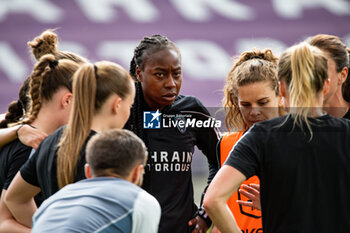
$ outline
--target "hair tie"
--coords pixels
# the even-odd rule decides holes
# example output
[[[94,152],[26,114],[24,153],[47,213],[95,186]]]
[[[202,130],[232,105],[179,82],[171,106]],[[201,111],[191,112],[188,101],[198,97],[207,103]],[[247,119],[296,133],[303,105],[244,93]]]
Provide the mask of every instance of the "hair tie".
[[[50,61],[49,65],[51,69],[52,68],[53,68],[58,65],[58,60],[53,60],[55,61]]]
[[[97,71],[98,69],[96,65],[94,63],[94,71],[96,79],[98,78]]]

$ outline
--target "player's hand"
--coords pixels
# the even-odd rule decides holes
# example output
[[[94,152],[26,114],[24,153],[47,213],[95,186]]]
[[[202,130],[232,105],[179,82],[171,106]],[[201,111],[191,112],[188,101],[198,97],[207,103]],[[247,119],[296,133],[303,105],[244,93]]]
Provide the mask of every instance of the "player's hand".
[[[260,185],[258,184],[252,184],[246,185],[244,183],[238,191],[243,195],[249,199],[249,201],[247,201],[237,200],[238,203],[245,206],[251,207],[256,209],[261,210],[260,195]]]
[[[191,232],[194,233],[206,233],[208,229],[208,227],[206,223],[200,216],[196,216],[195,218],[191,219],[188,223],[189,226],[195,226],[193,231]]]
[[[37,148],[41,142],[47,135],[47,134],[36,129],[26,124],[22,126],[17,132],[19,140],[24,144],[35,149],[37,149]]]

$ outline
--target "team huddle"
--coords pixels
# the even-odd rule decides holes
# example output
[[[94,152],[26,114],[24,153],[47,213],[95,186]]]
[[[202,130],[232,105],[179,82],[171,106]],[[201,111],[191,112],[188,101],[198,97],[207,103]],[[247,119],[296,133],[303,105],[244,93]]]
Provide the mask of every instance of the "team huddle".
[[[23,83],[16,101],[12,102],[0,125],[0,184],[2,188],[0,204],[0,232],[143,232],[147,233],[264,232],[350,232],[350,207],[347,203],[350,177],[350,108],[349,50],[337,36],[322,34],[316,35],[289,48],[278,57],[270,49],[245,51],[236,59],[226,78],[223,103],[227,133],[221,134],[214,124],[205,126],[145,128],[143,118],[146,111],[160,112],[166,116],[184,116],[180,120],[208,122],[213,120],[205,106],[196,97],[181,95],[182,75],[181,54],[175,44],[163,35],[156,35],[143,38],[135,49],[128,73],[121,65],[108,61],[90,62],[85,58],[71,52],[58,50],[58,37],[54,31],[47,30],[28,43],[37,62]],[[195,147],[201,150],[208,162],[209,175],[199,208],[194,204],[191,164]]]

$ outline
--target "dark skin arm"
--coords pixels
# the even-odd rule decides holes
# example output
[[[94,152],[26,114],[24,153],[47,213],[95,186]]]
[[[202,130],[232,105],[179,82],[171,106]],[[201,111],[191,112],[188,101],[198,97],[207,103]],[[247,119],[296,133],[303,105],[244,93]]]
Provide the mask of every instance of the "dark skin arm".
[[[201,217],[197,215],[195,218],[191,219],[188,223],[189,226],[195,226],[194,231],[193,229],[192,233],[203,233],[207,232],[208,228],[209,228],[206,223]]]
[[[216,146],[218,142],[219,138],[219,130],[214,127],[212,128],[200,128],[198,133],[197,140],[197,146],[203,153],[207,157],[209,170],[209,174],[208,178],[207,185],[202,193],[201,204],[202,205],[203,198],[208,186],[214,177],[217,172],[219,168],[219,164],[217,160],[216,153]],[[189,221],[189,226],[196,225],[192,233],[201,233],[199,232],[205,233],[209,227],[202,217],[197,216]],[[203,115],[201,114],[197,116],[203,120],[207,120],[210,115],[206,108],[200,104],[198,110],[205,114]]]

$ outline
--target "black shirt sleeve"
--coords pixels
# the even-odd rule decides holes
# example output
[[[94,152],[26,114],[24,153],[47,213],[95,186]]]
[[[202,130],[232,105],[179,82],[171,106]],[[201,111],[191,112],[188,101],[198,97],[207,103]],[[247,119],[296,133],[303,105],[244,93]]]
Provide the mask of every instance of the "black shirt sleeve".
[[[223,136],[221,136],[216,146],[216,156],[219,169],[220,167],[221,169],[221,142],[223,138]]]
[[[263,141],[263,137],[264,133],[255,125],[253,125],[239,140],[234,146],[229,155],[224,165],[228,165],[233,167],[240,171],[241,173],[245,175],[247,179],[254,175],[259,175],[259,166],[263,152],[262,147]]]
[[[41,145],[44,143],[41,143],[38,148],[35,152],[26,162],[22,167],[20,170],[20,173],[23,179],[28,183],[35,186],[39,187],[39,184],[37,176],[36,165],[36,161],[38,157],[41,147]]]
[[[31,151],[31,149],[30,147],[22,146],[15,150],[14,152],[11,156],[11,160],[9,162],[8,172],[4,184],[3,189],[7,190],[10,184],[17,173],[20,169],[21,167],[27,160]]]

